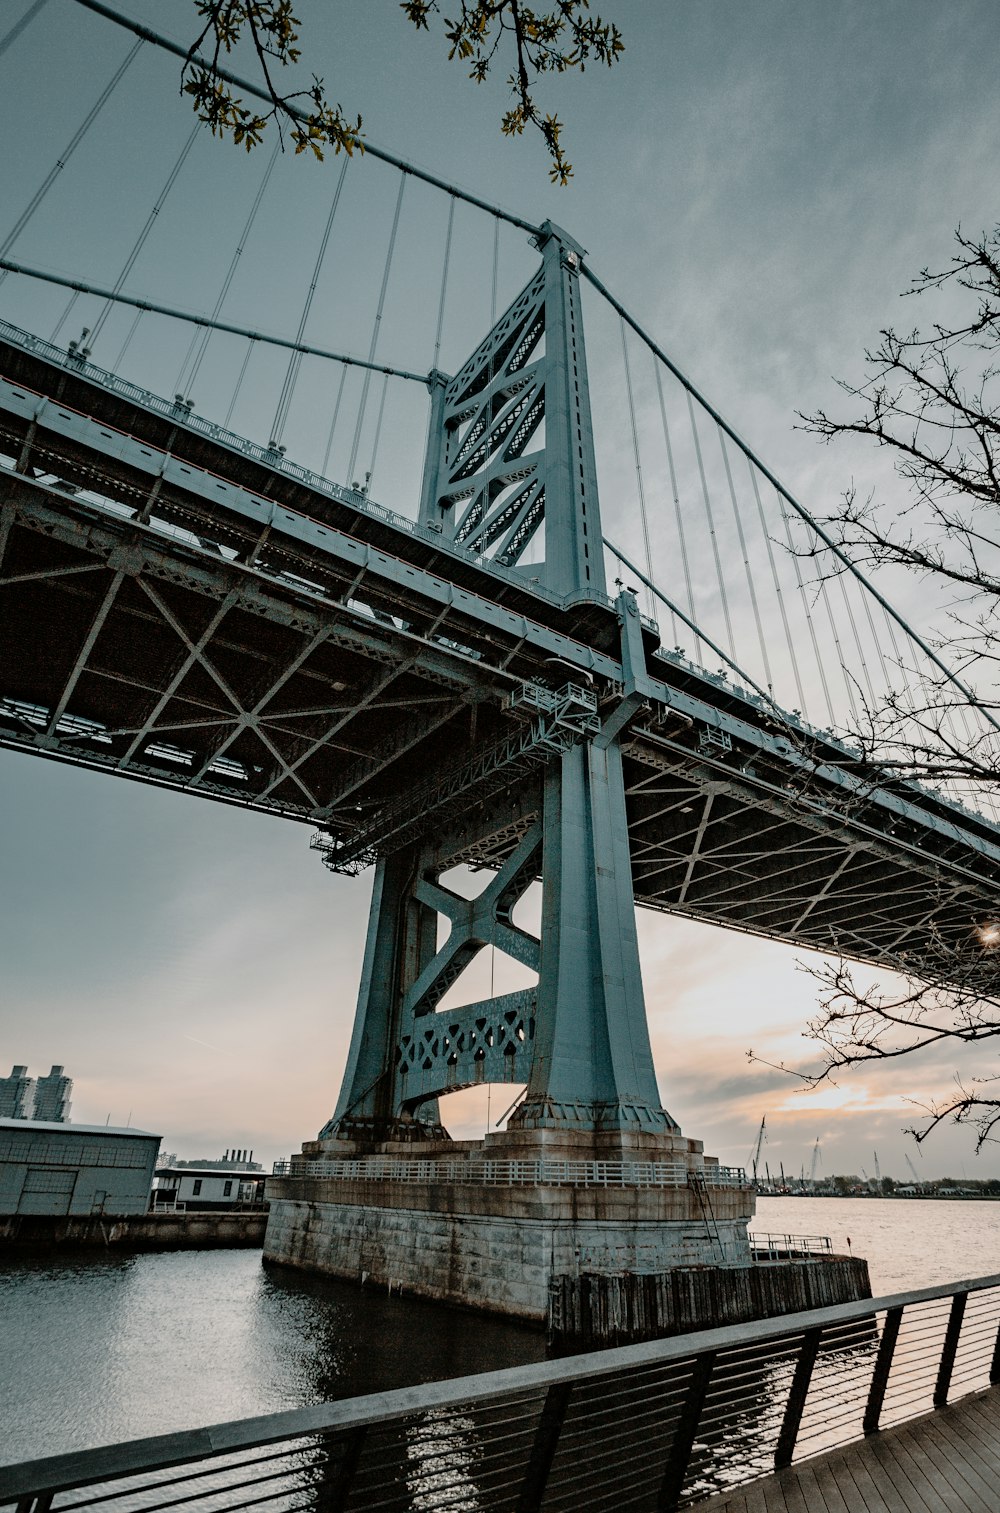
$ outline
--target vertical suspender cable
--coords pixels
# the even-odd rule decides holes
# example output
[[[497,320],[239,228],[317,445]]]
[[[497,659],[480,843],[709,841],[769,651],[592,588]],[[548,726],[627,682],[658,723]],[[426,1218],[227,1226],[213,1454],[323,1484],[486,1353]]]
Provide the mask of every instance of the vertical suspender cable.
[[[773,681],[754,582],[741,515],[739,510],[724,432],[717,424],[717,429],[733,511],[737,534],[745,571],[751,603],[768,690],[773,693]]]
[[[684,578],[688,610],[692,622],[696,620],[693,590],[682,511],[680,502],[672,444],[668,424],[662,384],[661,367],[654,354],[653,361],[663,433],[667,457],[671,490],[675,513]],[[695,657],[699,655],[696,644]]]
[[[831,729],[837,724],[836,717],[830,694],[808,598],[803,581],[799,556],[793,541],[788,514],[782,494],[776,490],[776,497],[783,524],[787,548],[793,562],[799,594],[803,607]]]
[[[350,158],[345,154],[320,244],[312,276],[302,310],[295,340],[300,344],[303,339],[304,333],[331,233]],[[272,439],[278,444],[286,421],[302,360],[301,352],[293,352],[289,361],[272,425]]]
[[[844,654],[837,623],[833,613],[826,579],[820,578],[818,582],[818,592],[825,609],[847,696],[853,718],[857,720],[858,714],[853,683]]]
[[[209,319],[214,322],[219,316],[226,299],[266,190],[281,147],[280,140],[276,140],[262,179],[257,189],[252,205]],[[184,392],[185,386],[190,391],[193,387],[214,332],[209,324],[204,331],[196,331],[194,335],[176,382],[176,390]],[[190,373],[184,378],[190,361]]]
[[[765,542],[775,596],[778,605],[799,702],[798,707],[809,719],[808,708],[793,639],[790,630],[783,592],[774,557],[770,533],[768,529],[758,484],[756,471],[748,456],[746,459],[756,505],[758,517]]]
[[[494,218],[494,231],[492,269],[491,304],[490,329],[496,324],[498,280],[499,246],[500,220]]]
[[[391,267],[406,179],[406,174],[401,174],[387,253],[368,357],[369,363],[374,363],[386,293]],[[361,437],[371,379],[372,369],[366,369],[358,415],[348,466],[347,484],[352,484]]]
[[[71,295],[58,320],[53,328],[49,338],[52,343],[56,343],[63,327],[68,319],[80,296],[79,291],[74,291]]]
[[[442,336],[450,258],[455,205],[455,197],[450,197],[441,286],[433,356],[432,369],[436,369],[438,365]]]
[[[629,356],[624,322],[619,318],[620,330],[633,449],[634,462],[647,576],[651,581],[653,577],[650,540],[643,480]],[[655,602],[651,591],[647,589],[647,603],[650,617],[655,618]],[[677,635],[676,622],[672,615],[672,633],[675,639]]]
[[[251,337],[241,366],[223,424],[227,429],[230,425],[236,405],[250,360],[256,345],[255,340]]]
[[[321,472],[323,477],[328,477],[329,461],[343,396],[347,372],[347,367],[342,365],[338,388],[325,448]]]
[[[145,223],[123,267],[113,288],[113,293],[117,294],[121,290],[156,222],[157,217],[179,174],[201,130],[200,121],[192,130],[175,162]],[[114,306],[114,299],[107,299],[90,333],[91,346],[96,342]]]
[[[856,621],[850,601],[848,597],[846,585],[842,574],[837,574],[841,588],[842,596],[853,638],[859,656],[861,669],[868,694],[873,706],[877,702],[863,647],[859,634]]]
[[[0,56],[2,56],[26,28],[35,18],[47,2],[47,0],[34,0],[25,13],[7,32],[0,41]]]
[[[112,372],[118,372],[145,312],[137,310],[117,356],[112,364]]]
[[[132,46],[89,112],[60,155],[0,246],[0,257],[6,257],[27,225],[34,215],[73,153],[82,141],[140,50],[143,44],[142,38]],[[8,275],[3,270],[0,274],[0,281]],[[0,43],[0,54],[5,44]]]
[[[689,389],[686,393],[690,421],[702,488],[705,510],[707,518],[727,636],[729,655],[735,661],[735,648],[727,596],[710,498],[691,394]]]
[[[389,375],[384,373],[383,378],[370,464],[366,477],[366,492],[370,492],[377,458],[386,400]]]

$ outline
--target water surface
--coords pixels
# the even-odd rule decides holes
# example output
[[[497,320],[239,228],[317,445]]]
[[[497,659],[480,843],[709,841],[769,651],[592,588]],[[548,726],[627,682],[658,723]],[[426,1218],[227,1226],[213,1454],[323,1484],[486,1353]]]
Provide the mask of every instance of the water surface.
[[[207,1250],[130,1256],[82,1254],[69,1258],[0,1261],[0,1464],[334,1399],[544,1359],[544,1336],[525,1326],[280,1268],[263,1268],[256,1250]],[[1000,1272],[1000,1204],[985,1201],[761,1198],[754,1227],[762,1232],[830,1234],[835,1248],[867,1257],[875,1295]]]

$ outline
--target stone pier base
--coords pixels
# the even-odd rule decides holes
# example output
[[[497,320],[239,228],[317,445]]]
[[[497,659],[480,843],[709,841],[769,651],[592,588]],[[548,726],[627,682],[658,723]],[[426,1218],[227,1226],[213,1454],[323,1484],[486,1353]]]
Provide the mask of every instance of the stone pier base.
[[[409,1183],[402,1194],[378,1193],[382,1201],[325,1201],[320,1197],[272,1200],[264,1247],[264,1259],[421,1296],[539,1322],[547,1320],[550,1282],[556,1276],[598,1271],[634,1271],[723,1261],[746,1255],[746,1218],[742,1217],[718,1221],[719,1241],[706,1246],[705,1226],[689,1213],[672,1220],[633,1217],[621,1189],[614,1195],[619,1201],[596,1204],[568,1202],[566,1189],[553,1189],[513,1205],[519,1213],[474,1212],[477,1189],[459,1194],[415,1193]],[[620,1218],[596,1217],[616,1208],[624,1210]],[[552,1209],[578,1210],[556,1215]],[[383,1200],[398,1196],[398,1205]]]
[[[669,1149],[659,1141],[612,1152],[617,1161],[667,1160],[680,1167],[677,1185],[667,1186],[478,1182],[460,1171],[467,1159],[479,1171],[482,1160],[608,1160],[608,1152],[593,1149],[594,1137],[522,1137],[512,1140],[382,1149],[381,1157],[448,1162],[448,1180],[368,1180],[359,1174],[324,1175],[324,1161],[363,1159],[373,1153],[311,1146],[290,1175],[268,1179],[270,1213],[264,1245],[265,1260],[544,1324],[554,1278],[592,1273],[655,1272],[690,1266],[728,1267],[751,1263],[747,1226],[755,1201],[747,1185],[721,1185],[716,1164],[704,1160],[699,1143],[672,1136]]]

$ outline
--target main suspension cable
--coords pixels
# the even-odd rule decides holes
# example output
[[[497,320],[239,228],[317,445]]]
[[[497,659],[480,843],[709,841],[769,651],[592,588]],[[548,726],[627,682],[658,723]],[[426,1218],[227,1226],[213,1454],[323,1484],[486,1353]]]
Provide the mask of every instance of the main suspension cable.
[[[327,359],[342,364],[382,373],[426,385],[428,375],[398,368],[382,363],[368,362],[364,359],[271,334],[117,291],[85,281],[73,279],[2,257],[0,268],[75,291],[74,299],[84,293],[214,330],[236,335],[252,341]]]
[[[696,387],[584,261],[580,266],[584,276],[678,380],[754,464],[792,510],[804,521],[823,544],[856,578],[917,645],[937,668],[981,714],[996,731],[1000,733],[1000,720],[912,627],[857,566],[845,550],[780,481],[717,410],[703,397]],[[79,0],[89,4],[92,0]]]
[[[162,34],[121,14],[100,0],[75,0],[76,3],[176,56],[193,67],[205,69],[214,76],[272,107],[274,103],[270,94],[259,86],[199,54],[191,54],[188,49]],[[362,138],[356,138],[356,145],[358,150],[387,163],[406,174],[534,235],[538,235],[542,228],[470,192],[462,189]],[[308,122],[308,113],[295,104],[293,99],[282,103],[291,117],[303,123]]]

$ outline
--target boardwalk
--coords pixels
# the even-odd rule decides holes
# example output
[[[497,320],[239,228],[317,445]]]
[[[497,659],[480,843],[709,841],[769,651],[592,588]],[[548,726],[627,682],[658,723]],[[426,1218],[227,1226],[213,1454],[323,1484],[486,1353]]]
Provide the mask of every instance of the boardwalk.
[[[997,1513],[1000,1508],[1000,1390],[994,1388],[941,1410],[799,1464],[736,1491],[697,1504],[691,1513]]]

